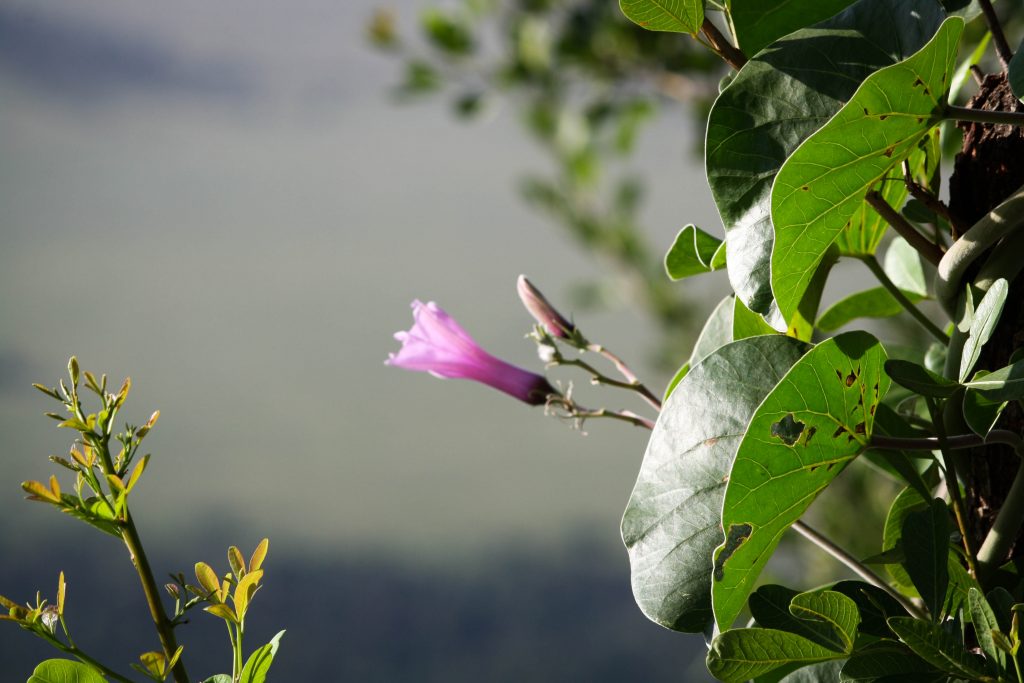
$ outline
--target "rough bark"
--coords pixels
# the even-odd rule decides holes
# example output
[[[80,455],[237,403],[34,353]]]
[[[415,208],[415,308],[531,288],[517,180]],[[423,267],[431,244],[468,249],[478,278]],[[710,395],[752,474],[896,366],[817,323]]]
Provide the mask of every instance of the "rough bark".
[[[964,133],[962,152],[957,155],[950,181],[950,211],[970,226],[1024,184],[1024,127],[963,122],[958,124]],[[1007,446],[995,446],[973,451],[962,461],[970,530],[978,548],[1002,505],[1018,468],[1018,459]],[[1014,350],[1024,344],[1024,278],[1018,277],[1011,285],[1010,293],[1000,322],[992,338],[983,350],[977,367],[995,369],[1005,366]],[[1010,111],[1024,111],[1024,107],[1011,91],[1004,74],[994,74],[986,77],[967,106],[971,108]],[[1015,401],[1005,411],[998,426],[1019,432],[1024,431],[1024,415]],[[1024,535],[1020,534],[1009,556],[1014,558],[1024,555]]]

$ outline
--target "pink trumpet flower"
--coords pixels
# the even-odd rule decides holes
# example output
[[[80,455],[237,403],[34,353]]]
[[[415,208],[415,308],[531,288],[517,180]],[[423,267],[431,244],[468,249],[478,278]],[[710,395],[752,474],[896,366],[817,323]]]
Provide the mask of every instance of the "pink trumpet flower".
[[[423,303],[417,300],[412,303],[414,322],[411,330],[398,332],[393,336],[403,344],[399,352],[389,354],[386,364],[410,370],[428,372],[438,378],[463,378],[483,383],[531,405],[545,405],[548,396],[559,393],[544,377],[512,365],[491,355],[482,349],[459,324],[434,302]]]

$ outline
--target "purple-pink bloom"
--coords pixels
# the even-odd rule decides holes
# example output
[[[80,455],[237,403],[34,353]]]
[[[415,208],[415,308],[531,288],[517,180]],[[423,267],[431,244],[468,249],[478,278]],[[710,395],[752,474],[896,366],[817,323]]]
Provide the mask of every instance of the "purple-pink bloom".
[[[414,323],[410,330],[396,333],[395,338],[403,344],[399,352],[390,354],[386,364],[410,370],[428,372],[438,378],[461,378],[474,380],[495,388],[531,405],[545,404],[548,395],[558,393],[544,377],[512,365],[491,355],[482,349],[459,324],[434,302],[423,303],[417,300],[412,303]]]

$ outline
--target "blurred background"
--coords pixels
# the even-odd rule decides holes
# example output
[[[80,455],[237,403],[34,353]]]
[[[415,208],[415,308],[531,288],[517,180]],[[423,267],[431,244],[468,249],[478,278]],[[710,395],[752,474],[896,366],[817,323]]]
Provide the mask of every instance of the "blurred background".
[[[54,593],[59,570],[67,574],[69,624],[79,643],[124,671],[133,655],[157,647],[123,546],[22,497],[18,482],[49,476],[48,454],[66,455],[70,436],[41,415],[54,407],[30,383],[55,384],[73,353],[89,371],[134,379],[125,419],[140,424],[157,408],[162,420],[145,442],[153,458],[132,508],[160,576],[204,560],[223,572],[228,544],[249,552],[263,535],[271,537],[266,583],[248,620],[251,646],[286,628],[273,680],[435,681],[704,680],[702,639],[673,634],[645,620],[632,601],[618,523],[642,458],[647,433],[618,423],[587,422],[582,432],[479,385],[416,375],[383,366],[397,330],[410,327],[412,299],[436,300],[492,353],[539,372],[529,318],[515,297],[515,277],[524,272],[592,338],[626,357],[657,392],[687,356],[701,322],[728,289],[722,273],[673,285],[661,274],[661,257],[685,222],[722,234],[701,167],[701,116],[722,73],[687,37],[646,34],[619,17],[616,2],[434,2],[351,0],[142,3],[7,0],[0,7],[0,321],[0,413],[4,474],[0,494],[0,593],[20,601]],[[193,677],[229,669],[227,642],[215,618],[197,614],[182,636]],[[12,625],[0,625],[0,657],[9,680],[23,680],[50,650]],[[633,397],[593,391],[583,376],[556,375],[577,385],[587,404],[644,411]]]

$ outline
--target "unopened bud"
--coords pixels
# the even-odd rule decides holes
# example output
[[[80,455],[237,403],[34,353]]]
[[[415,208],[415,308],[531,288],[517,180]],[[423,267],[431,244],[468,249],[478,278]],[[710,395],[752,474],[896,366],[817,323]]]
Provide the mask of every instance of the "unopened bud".
[[[164,585],[165,589],[170,596],[176,600],[180,599],[180,589],[178,585],[173,583],[168,583]]]
[[[531,316],[553,336],[559,338],[568,338],[575,330],[575,326],[556,310],[538,289],[532,285],[524,275],[520,275],[517,282],[517,291],[522,302]]]

